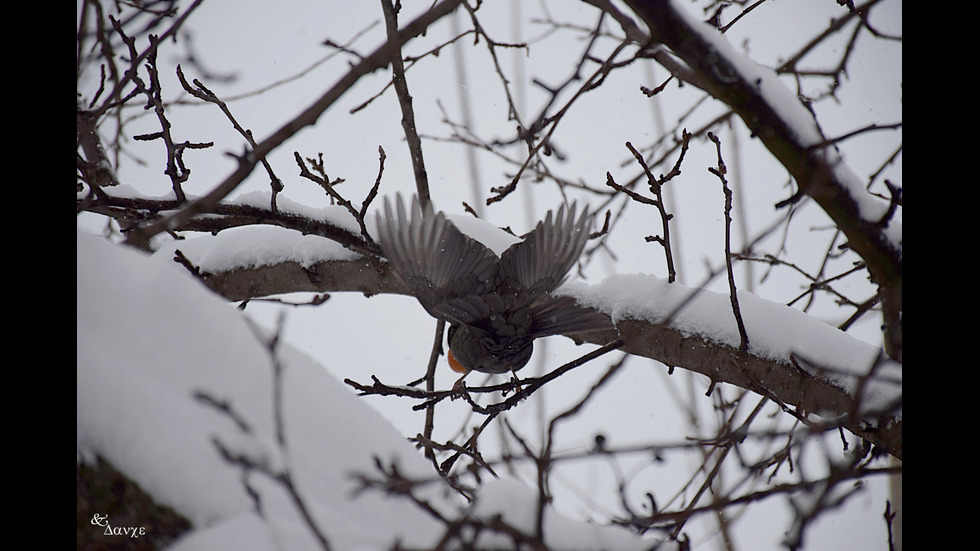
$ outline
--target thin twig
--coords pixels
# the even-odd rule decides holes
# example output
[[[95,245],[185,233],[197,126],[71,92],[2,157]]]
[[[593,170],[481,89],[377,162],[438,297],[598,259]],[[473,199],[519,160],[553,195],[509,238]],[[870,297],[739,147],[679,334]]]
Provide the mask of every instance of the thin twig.
[[[234,128],[245,138],[250,147],[255,148],[256,144],[250,129],[246,129],[241,126],[231,112],[226,103],[215,94],[196,78],[192,81],[197,88],[192,88],[186,79],[179,63],[176,69],[176,73],[183,88],[195,97],[204,101],[217,105],[229,120]],[[270,208],[274,212],[278,212],[276,201],[277,196],[284,188],[284,184],[275,174],[267,158],[263,156],[260,160],[270,178],[270,185],[272,190]]]
[[[739,352],[744,353],[748,352],[749,340],[740,311],[732,263],[731,242],[731,225],[732,193],[725,176],[727,169],[722,157],[720,140],[713,132],[708,132],[707,137],[716,145],[718,166],[708,168],[709,171],[720,179],[725,197],[725,206],[724,211],[726,224],[725,231],[725,256],[732,309],[737,325],[740,337]]]
[[[233,172],[207,194],[173,213],[147,225],[136,228],[127,235],[126,243],[143,248],[152,236],[182,224],[194,216],[208,212],[240,185],[253,170],[260,160],[304,128],[313,125],[325,111],[335,103],[361,78],[390,63],[392,50],[396,50],[411,39],[425,32],[434,22],[453,11],[464,0],[443,0],[411,22],[373,52],[351,68],[338,82],[308,107],[255,147],[235,157],[238,161],[238,166]]]

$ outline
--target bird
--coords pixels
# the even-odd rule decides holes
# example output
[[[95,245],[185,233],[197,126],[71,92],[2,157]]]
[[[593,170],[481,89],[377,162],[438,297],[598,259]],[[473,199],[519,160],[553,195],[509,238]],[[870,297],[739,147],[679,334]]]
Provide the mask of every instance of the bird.
[[[515,373],[527,364],[533,353],[533,340],[550,335],[570,334],[614,328],[607,316],[575,302],[574,298],[551,294],[565,279],[569,270],[577,261],[589,237],[592,218],[585,207],[579,214],[574,203],[567,210],[563,204],[554,215],[551,210],[524,239],[510,246],[499,256],[482,243],[464,234],[441,212],[435,212],[430,203],[422,207],[414,194],[407,208],[401,194],[397,194],[394,207],[386,196],[378,222],[378,242],[394,273],[430,315],[448,323],[449,365],[455,371],[465,374],[475,371],[491,374]]]

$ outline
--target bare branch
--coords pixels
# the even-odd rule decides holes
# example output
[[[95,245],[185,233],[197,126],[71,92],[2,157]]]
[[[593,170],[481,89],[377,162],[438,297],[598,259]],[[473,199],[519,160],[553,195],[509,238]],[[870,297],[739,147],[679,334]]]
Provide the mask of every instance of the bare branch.
[[[156,222],[137,228],[127,236],[127,242],[139,246],[144,244],[154,235],[181,225],[196,215],[210,211],[248,176],[260,160],[305,127],[315,124],[319,117],[362,77],[384,67],[391,61],[392,57],[403,44],[422,33],[433,23],[456,8],[462,0],[444,0],[397,32],[391,39],[350,69],[337,83],[305,110],[284,125],[269,137],[238,157],[238,168],[210,192],[176,212]]]

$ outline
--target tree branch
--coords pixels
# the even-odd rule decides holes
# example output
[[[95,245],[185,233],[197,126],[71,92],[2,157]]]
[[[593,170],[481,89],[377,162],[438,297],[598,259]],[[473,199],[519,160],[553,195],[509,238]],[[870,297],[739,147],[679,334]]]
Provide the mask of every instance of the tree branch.
[[[357,82],[362,77],[386,66],[405,43],[424,32],[434,22],[453,11],[462,0],[444,0],[421,15],[395,34],[395,36],[351,68],[337,83],[305,110],[284,125],[272,135],[238,157],[238,168],[209,193],[168,216],[136,229],[128,234],[126,242],[143,248],[152,236],[185,223],[194,216],[211,210],[243,181],[263,158],[305,127],[314,125],[320,116]]]
[[[869,412],[867,406],[862,404],[863,384],[858,384],[853,394],[833,381],[835,373],[819,376],[820,369],[804,370],[798,360],[778,360],[762,356],[753,351],[717,342],[711,334],[692,334],[673,327],[669,321],[659,323],[625,318],[615,324],[616,330],[581,333],[569,336],[577,343],[590,343],[603,346],[622,338],[621,351],[656,360],[668,366],[677,366],[709,377],[713,383],[728,383],[771,399],[787,412],[816,429],[841,426],[854,434],[875,444],[898,458],[902,457],[902,422],[892,419],[902,406],[899,402],[887,411]],[[294,262],[255,268],[243,268],[221,273],[204,274],[204,283],[230,300],[243,300],[250,297],[293,292],[361,292],[367,295],[386,293],[407,295],[408,291],[393,274],[387,264],[377,258],[365,256],[354,260],[337,260],[321,262],[305,268]],[[828,424],[811,420],[810,413],[818,413]]]
[[[627,4],[649,25],[652,38],[665,44],[700,76],[698,86],[733,109],[780,163],[792,174],[802,192],[813,198],[848,238],[848,246],[865,260],[874,281],[880,286],[884,313],[886,350],[894,360],[902,362],[902,243],[895,243],[878,216],[868,211],[869,196],[848,181],[849,171],[839,156],[824,148],[813,148],[822,139],[811,139],[791,115],[808,111],[802,106],[787,113],[786,106],[770,100],[773,95],[792,96],[781,84],[771,79],[755,78],[744,70],[750,63],[725,45],[716,30],[706,25],[702,28],[675,3],[668,0],[628,0]]]
[[[402,114],[401,122],[408,146],[415,177],[417,191],[420,203],[425,209],[431,202],[429,192],[427,174],[422,153],[421,141],[417,132],[412,98],[408,88],[400,45],[391,54],[392,83],[396,93]],[[397,13],[400,9],[400,2],[397,7],[390,0],[381,0],[389,42],[397,43],[398,24]]]

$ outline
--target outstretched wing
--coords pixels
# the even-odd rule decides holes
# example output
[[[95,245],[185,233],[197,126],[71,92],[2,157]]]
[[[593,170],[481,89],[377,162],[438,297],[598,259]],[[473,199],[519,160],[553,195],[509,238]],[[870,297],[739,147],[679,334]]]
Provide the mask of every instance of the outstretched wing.
[[[394,210],[389,199],[385,198],[383,215],[378,218],[378,236],[383,252],[396,273],[428,312],[435,317],[452,319],[445,306],[456,298],[484,294],[497,275],[499,258],[481,243],[461,233],[441,212],[436,213],[429,207],[423,211],[414,195],[408,211],[402,197],[398,194]]]
[[[581,254],[587,240],[592,219],[586,207],[576,220],[576,208],[574,204],[567,213],[564,204],[553,218],[550,210],[546,216],[521,242],[513,245],[502,254],[500,262],[501,277],[517,282],[524,289],[532,293],[546,293],[555,289],[564,281],[566,274]]]
[[[526,336],[533,338],[559,334],[570,334],[614,328],[608,317],[589,308],[578,305],[572,297],[554,297],[549,294],[563,282],[568,272],[581,254],[588,239],[592,219],[586,207],[577,217],[574,203],[567,211],[563,205],[553,217],[551,212],[527,235],[523,241],[512,246],[502,254],[500,271],[503,279],[516,282],[529,293],[529,313],[533,320]]]

